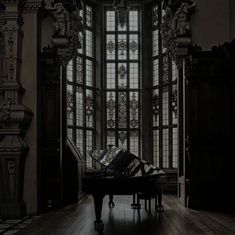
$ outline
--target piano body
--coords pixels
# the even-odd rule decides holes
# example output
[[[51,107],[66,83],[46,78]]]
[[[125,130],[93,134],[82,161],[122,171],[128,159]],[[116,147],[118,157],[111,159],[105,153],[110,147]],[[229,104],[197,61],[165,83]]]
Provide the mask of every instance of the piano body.
[[[112,199],[112,195],[132,195],[140,193],[153,194],[157,196],[157,204],[156,208],[159,212],[163,211],[162,200],[162,192],[163,186],[167,184],[167,178],[166,173],[143,160],[142,160],[126,150],[115,147],[110,147],[109,149],[103,150],[94,150],[89,153],[91,157],[103,165],[107,170],[102,172],[85,175],[82,180],[82,189],[84,193],[92,195],[94,200],[96,221],[94,221],[96,230],[103,230],[104,226],[101,217],[103,199],[105,195],[110,195],[110,206],[114,206]]]

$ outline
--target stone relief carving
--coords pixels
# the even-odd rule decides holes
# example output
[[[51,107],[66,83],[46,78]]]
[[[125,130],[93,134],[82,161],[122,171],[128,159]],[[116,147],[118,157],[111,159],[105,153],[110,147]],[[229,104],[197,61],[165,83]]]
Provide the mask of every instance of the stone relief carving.
[[[45,6],[45,9],[50,11],[52,13],[54,20],[53,26],[54,28],[54,37],[65,37],[67,32],[68,32],[70,21],[70,16],[69,12],[65,9],[62,3],[56,3],[53,7]]]
[[[0,104],[0,121],[5,121],[9,120],[10,116],[10,100],[9,100],[6,102],[1,101]]]
[[[1,29],[4,46],[4,53],[2,60],[3,75],[0,87],[0,164],[3,170],[3,178],[7,186],[7,190],[0,189],[4,194],[4,200],[1,206],[1,216],[14,218],[14,216],[25,216],[25,207],[23,201],[23,197],[22,193],[24,169],[23,165],[26,154],[28,150],[27,144],[24,142],[23,137],[26,131],[28,125],[32,119],[33,112],[22,104],[22,96],[24,92],[21,83],[21,72],[22,50],[23,33],[21,29],[23,22],[21,12],[26,1],[12,0],[3,0],[6,9],[2,16],[3,20],[2,31]],[[14,204],[14,212],[9,204],[9,200],[13,206]],[[6,164],[6,159],[9,159],[10,156],[11,160]]]
[[[186,1],[180,1],[180,4],[176,5],[172,5],[173,3],[164,4],[165,11],[165,15],[163,17],[162,29],[161,30],[163,38],[163,45],[176,63],[179,66],[180,56],[184,56],[188,54],[188,49],[191,45],[192,41],[191,38],[191,34],[190,17],[192,13],[196,6],[197,5],[193,1],[189,1],[185,0]]]
[[[81,16],[80,16],[78,11],[82,9],[82,5],[81,1],[77,1],[75,5],[71,3],[67,7],[62,2],[56,3],[52,6],[47,4],[44,9],[50,12],[54,20],[53,26],[54,32],[52,40],[54,46],[57,50],[57,55],[60,64],[65,65],[67,64],[69,60],[73,57],[74,53],[76,53],[77,49],[81,48],[82,34],[84,30]]]

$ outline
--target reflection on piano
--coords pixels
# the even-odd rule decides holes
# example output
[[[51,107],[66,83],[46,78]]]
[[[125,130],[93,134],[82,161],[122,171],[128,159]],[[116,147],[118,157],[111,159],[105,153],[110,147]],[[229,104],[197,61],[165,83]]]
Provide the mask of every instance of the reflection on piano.
[[[103,198],[106,195],[110,195],[109,207],[114,206],[112,199],[112,195],[129,195],[141,193],[152,194],[156,195],[157,201],[156,209],[160,212],[163,211],[162,200],[162,188],[167,182],[166,173],[143,160],[142,160],[126,150],[121,148],[111,147],[105,150],[94,150],[89,152],[90,156],[104,166],[108,170],[101,173],[87,175],[83,177],[82,190],[87,194],[91,194],[94,200],[96,220],[94,221],[96,230],[103,230],[104,226],[101,217]]]

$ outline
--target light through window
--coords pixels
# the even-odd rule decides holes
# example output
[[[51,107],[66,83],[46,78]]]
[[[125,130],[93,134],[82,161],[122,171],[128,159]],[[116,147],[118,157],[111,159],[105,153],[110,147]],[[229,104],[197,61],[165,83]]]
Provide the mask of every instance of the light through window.
[[[82,18],[85,25],[85,31],[83,35],[82,48],[78,50],[77,54],[73,60],[71,60],[67,67],[67,132],[69,137],[73,140],[76,145],[80,150],[86,159],[86,167],[92,167],[92,160],[87,154],[87,152],[95,147],[95,105],[96,101],[95,96],[95,56],[94,49],[95,43],[94,41],[95,33],[93,13],[94,12],[92,7],[88,5],[85,5],[84,9],[81,13]]]
[[[116,12],[112,9],[105,9],[105,72],[106,116],[106,144],[122,147],[137,155],[140,153],[140,122],[140,106],[141,100],[140,93],[141,89],[140,84],[140,13],[138,9],[132,9],[129,11],[126,23],[122,28],[118,22]]]
[[[161,168],[177,168],[177,84],[178,70],[176,66],[169,56],[166,53],[166,48],[163,47],[161,36],[161,26],[162,20],[165,14],[165,10],[161,9],[161,4],[153,6],[152,13],[152,67],[153,81],[152,79],[153,93],[152,100],[153,122],[153,164]]]

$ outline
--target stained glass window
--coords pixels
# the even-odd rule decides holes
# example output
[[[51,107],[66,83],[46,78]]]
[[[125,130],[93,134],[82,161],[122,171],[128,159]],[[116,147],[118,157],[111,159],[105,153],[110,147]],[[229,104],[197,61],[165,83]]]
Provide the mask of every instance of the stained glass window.
[[[152,134],[153,138],[153,163],[160,168],[170,169],[177,168],[177,87],[178,71],[177,67],[170,57],[168,56],[166,48],[162,47],[161,30],[162,18],[166,12],[161,7],[160,3],[152,8],[152,85],[153,89],[152,96],[152,108],[153,130]]]
[[[111,8],[107,8],[105,11],[105,47],[106,51],[105,56],[105,80],[106,102],[106,144],[110,144],[125,148],[139,156],[140,146],[140,76],[140,25],[139,23],[140,13],[139,9],[132,8],[128,13],[126,26],[122,27],[118,24],[116,12]]]
[[[84,8],[85,10],[79,13],[83,19],[83,22],[85,22],[85,29],[83,34],[82,43],[82,48],[78,50],[78,52],[74,59],[70,61],[67,67],[67,134],[74,142],[86,158],[86,167],[92,167],[92,161],[90,157],[85,153],[89,150],[95,148],[95,102],[96,104],[95,95],[95,76],[94,69],[95,59],[94,54],[95,43],[94,36],[95,38],[94,17],[94,11],[92,6],[86,4]]]

